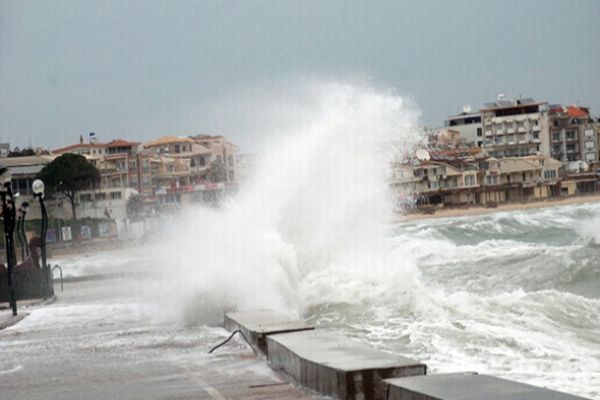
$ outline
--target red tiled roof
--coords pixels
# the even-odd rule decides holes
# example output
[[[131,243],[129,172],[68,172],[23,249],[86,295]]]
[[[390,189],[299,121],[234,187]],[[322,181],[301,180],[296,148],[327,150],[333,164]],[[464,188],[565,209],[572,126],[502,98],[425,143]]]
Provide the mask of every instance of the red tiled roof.
[[[567,111],[567,115],[570,117],[575,118],[587,117],[589,116],[589,112],[586,108],[574,106],[568,106],[566,107]]]
[[[106,147],[106,144],[98,143],[79,143],[67,146],[57,149],[53,150],[53,153],[62,153],[66,152],[80,148],[101,148]]]

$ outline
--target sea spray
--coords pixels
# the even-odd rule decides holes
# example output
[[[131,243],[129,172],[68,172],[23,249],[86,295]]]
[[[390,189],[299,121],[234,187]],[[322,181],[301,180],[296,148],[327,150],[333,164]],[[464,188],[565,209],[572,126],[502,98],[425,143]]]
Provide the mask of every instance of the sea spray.
[[[393,198],[387,181],[391,162],[398,148],[407,152],[422,139],[415,128],[418,114],[414,107],[401,97],[362,85],[327,83],[297,87],[293,99],[301,98],[297,105],[286,109],[301,109],[306,118],[289,126],[281,126],[263,152],[253,176],[247,181],[238,194],[219,210],[191,207],[184,210],[172,229],[164,234],[164,246],[160,247],[158,260],[166,274],[162,287],[157,295],[161,304],[171,310],[182,310],[186,322],[207,321],[207,315],[218,315],[225,309],[269,308],[290,313],[299,313],[322,302],[371,302],[383,295],[393,296],[393,291],[407,292],[406,299],[398,298],[399,303],[409,299],[419,288],[418,272],[409,259],[390,251],[386,238],[393,209]]]

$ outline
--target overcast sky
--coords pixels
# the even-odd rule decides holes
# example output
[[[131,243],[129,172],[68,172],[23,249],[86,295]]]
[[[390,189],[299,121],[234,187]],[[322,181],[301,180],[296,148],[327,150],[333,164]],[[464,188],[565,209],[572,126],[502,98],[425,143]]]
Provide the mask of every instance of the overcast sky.
[[[75,142],[93,130],[102,141],[118,138],[148,140],[166,134],[184,135],[202,133],[223,134],[244,146],[249,144],[250,121],[242,114],[248,98],[228,108],[246,93],[285,91],[286,82],[302,79],[350,80],[361,79],[412,98],[422,111],[422,124],[441,125],[445,116],[455,113],[467,103],[475,108],[503,93],[569,104],[591,105],[593,112],[600,115],[600,1],[533,0],[483,1],[296,1],[51,1],[0,0],[0,141],[10,141],[11,146],[41,146],[54,148]]]

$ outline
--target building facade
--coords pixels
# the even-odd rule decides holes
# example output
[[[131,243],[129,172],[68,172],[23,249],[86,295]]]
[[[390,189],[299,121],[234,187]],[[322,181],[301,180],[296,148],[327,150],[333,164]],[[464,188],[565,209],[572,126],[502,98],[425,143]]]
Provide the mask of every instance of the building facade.
[[[464,144],[468,146],[473,146],[482,147],[484,142],[484,138],[482,130],[482,121],[480,112],[469,112],[465,111],[462,113],[447,117],[444,122],[445,127],[454,131],[457,131],[462,139]]]
[[[481,109],[482,126],[484,138],[483,147],[487,149],[490,156],[497,157],[510,157],[527,156],[539,154],[550,157],[549,123],[547,102],[538,102],[528,98],[520,98],[512,100],[506,100],[501,98],[494,103],[487,103],[485,108]]]
[[[599,159],[597,123],[591,116],[588,107],[552,105],[549,110],[550,122],[551,153],[553,157],[564,162],[583,161],[590,164],[597,163]]]

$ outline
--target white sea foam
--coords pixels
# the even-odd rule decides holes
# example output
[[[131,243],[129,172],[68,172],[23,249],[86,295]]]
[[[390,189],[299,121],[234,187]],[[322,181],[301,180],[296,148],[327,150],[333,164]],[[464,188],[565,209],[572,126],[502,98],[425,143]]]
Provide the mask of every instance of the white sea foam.
[[[269,308],[297,313],[319,301],[338,302],[366,301],[375,299],[382,283],[386,283],[388,290],[395,287],[418,288],[418,271],[409,261],[396,257],[388,249],[385,241],[393,203],[386,180],[395,148],[409,149],[421,139],[414,127],[418,114],[410,103],[398,96],[359,85],[327,83],[297,87],[290,107],[288,99],[280,99],[286,107],[262,110],[267,113],[295,110],[307,118],[289,117],[295,123],[290,126],[282,125],[259,162],[254,176],[224,209],[218,211],[196,208],[185,209],[183,218],[167,236],[174,239],[167,241],[168,250],[159,248],[158,261],[168,266],[169,278],[160,290],[160,302],[175,301],[184,311],[186,319],[201,318],[205,309],[241,308]],[[331,289],[343,284],[347,290]],[[366,290],[370,280],[372,290]]]

